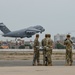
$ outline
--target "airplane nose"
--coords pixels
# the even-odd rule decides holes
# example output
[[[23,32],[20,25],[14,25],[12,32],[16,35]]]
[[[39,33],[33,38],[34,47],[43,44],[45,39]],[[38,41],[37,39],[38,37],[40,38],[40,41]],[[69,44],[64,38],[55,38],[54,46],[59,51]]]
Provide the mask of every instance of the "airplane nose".
[[[45,31],[45,29],[42,30]]]
[[[46,31],[44,30],[46,29],[42,29],[42,32]]]
[[[42,29],[40,33],[44,32],[45,30],[46,29]]]

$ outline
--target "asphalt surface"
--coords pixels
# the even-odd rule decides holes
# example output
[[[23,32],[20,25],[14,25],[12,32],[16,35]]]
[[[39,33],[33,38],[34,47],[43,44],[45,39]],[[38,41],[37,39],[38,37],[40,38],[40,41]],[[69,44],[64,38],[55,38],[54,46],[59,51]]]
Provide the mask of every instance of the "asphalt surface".
[[[19,66],[32,66],[32,60],[0,60],[0,67],[6,67]],[[65,66],[65,60],[53,60],[53,66]],[[73,61],[73,66],[75,66],[75,61]],[[41,63],[42,65],[42,61],[41,59]]]

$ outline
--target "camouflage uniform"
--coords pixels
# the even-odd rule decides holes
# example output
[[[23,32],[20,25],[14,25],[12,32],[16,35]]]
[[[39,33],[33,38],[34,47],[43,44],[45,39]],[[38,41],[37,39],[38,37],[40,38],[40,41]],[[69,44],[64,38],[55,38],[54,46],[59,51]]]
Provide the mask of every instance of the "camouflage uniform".
[[[39,43],[38,38],[35,38],[34,43],[34,54],[33,61],[33,65],[36,65],[36,61],[37,59],[37,64],[39,64]]]
[[[52,51],[53,41],[49,38],[47,39],[46,48],[46,53],[48,61],[48,66],[52,66],[52,58],[51,60]]]
[[[45,45],[46,47],[46,39],[48,38],[44,38],[42,41],[43,51],[43,65],[45,65],[45,60],[46,50]]]
[[[73,42],[69,39],[65,39],[64,44],[66,47],[66,59],[67,65],[72,65],[73,60],[72,59],[72,46]]]

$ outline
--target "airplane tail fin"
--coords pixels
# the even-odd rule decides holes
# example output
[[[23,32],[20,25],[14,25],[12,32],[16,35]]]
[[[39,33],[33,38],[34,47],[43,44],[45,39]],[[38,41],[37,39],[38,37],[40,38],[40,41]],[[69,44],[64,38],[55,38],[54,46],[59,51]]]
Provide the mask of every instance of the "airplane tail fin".
[[[5,34],[9,32],[12,32],[2,23],[0,23],[0,30]]]

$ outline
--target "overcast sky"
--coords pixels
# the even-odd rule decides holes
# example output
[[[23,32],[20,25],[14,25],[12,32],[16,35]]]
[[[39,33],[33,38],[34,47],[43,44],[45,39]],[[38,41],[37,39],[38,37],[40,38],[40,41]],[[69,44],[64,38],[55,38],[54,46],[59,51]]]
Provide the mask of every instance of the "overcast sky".
[[[53,36],[52,37],[58,33],[60,34],[64,34],[68,33],[72,31],[75,31],[75,0],[0,0],[0,22],[3,22],[11,31],[18,30],[24,28],[26,28],[30,26],[41,25],[45,28],[46,31],[42,34],[40,34],[40,39],[42,39],[43,38],[45,33],[49,33]],[[1,34],[0,36],[1,40],[3,39],[7,39],[9,38],[5,38],[1,37]],[[73,32],[72,33],[75,37],[75,32]],[[28,40],[32,39],[33,41],[34,37],[34,35],[33,37]],[[0,33],[2,33],[1,30]]]

